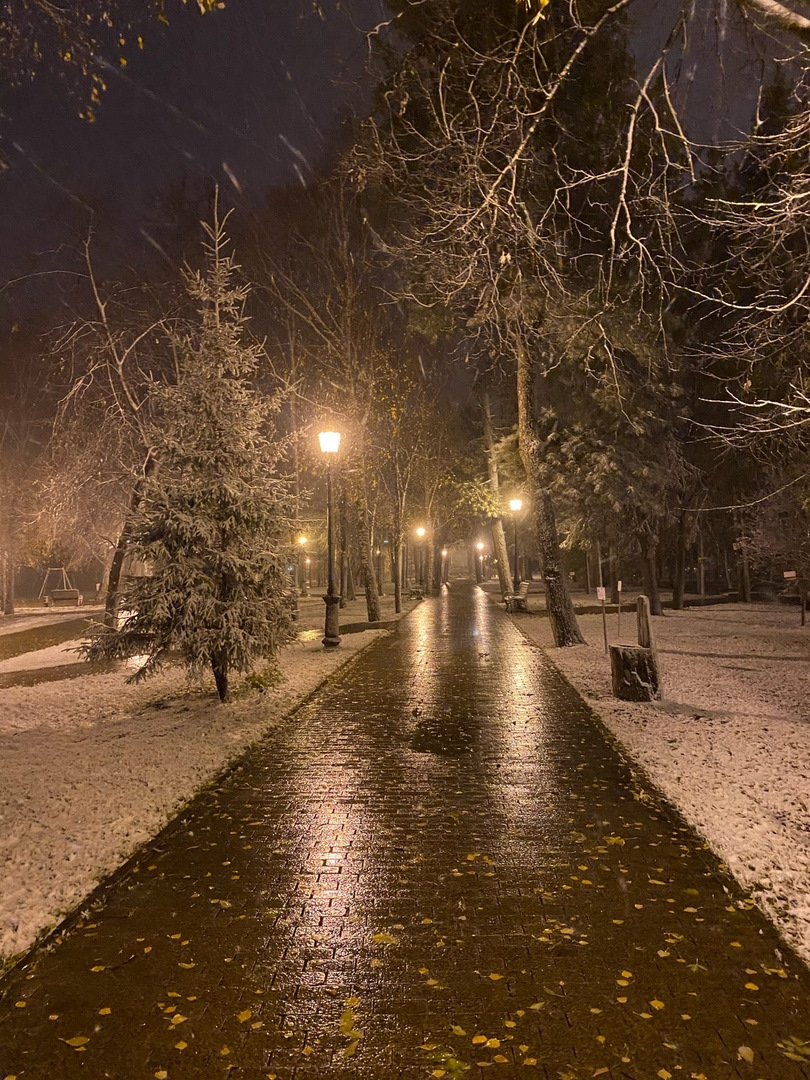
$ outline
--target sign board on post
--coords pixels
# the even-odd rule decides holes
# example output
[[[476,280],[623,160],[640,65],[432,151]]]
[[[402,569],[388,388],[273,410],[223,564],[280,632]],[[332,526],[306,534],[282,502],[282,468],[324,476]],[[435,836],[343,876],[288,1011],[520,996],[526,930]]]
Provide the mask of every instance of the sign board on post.
[[[596,590],[597,595],[597,599],[601,601],[605,601],[606,597],[606,591],[605,587],[598,586]]]

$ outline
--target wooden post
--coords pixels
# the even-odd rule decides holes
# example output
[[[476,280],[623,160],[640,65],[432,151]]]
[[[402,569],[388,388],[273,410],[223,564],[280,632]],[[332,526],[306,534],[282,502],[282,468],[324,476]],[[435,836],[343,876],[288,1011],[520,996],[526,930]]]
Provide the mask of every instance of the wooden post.
[[[606,591],[604,586],[599,586],[597,589],[597,597],[601,602],[603,629],[604,643],[605,653],[609,651],[607,627],[606,614]]]
[[[619,578],[616,583],[616,587],[618,599],[617,610],[617,638],[620,638],[621,630],[620,632],[621,624],[621,604],[622,582]]]
[[[654,654],[656,650],[654,639],[654,635],[650,615],[650,605],[649,598],[645,595],[640,595],[637,599],[637,626],[638,644],[642,647],[650,649]]]

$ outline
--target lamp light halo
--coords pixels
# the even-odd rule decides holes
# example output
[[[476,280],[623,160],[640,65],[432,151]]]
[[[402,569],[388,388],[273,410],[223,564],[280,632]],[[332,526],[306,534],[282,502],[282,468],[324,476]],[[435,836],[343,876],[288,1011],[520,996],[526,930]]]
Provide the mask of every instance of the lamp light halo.
[[[424,527],[421,526],[416,529],[416,533],[420,538],[424,537],[426,531]]]
[[[318,437],[321,451],[328,454],[338,452],[342,433],[333,431],[319,432]]]
[[[522,508],[523,503],[521,499],[517,498],[509,500],[509,506],[510,510],[514,513],[519,512]]]

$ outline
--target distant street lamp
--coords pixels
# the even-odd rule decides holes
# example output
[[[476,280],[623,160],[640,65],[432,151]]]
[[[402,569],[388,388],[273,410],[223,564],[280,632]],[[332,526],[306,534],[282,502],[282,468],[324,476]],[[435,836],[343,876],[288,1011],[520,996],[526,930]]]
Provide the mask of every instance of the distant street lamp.
[[[307,572],[306,574],[309,588],[311,588],[312,580],[311,559],[308,556],[305,560],[305,564],[307,568]]]
[[[516,593],[520,584],[520,580],[518,560],[518,537],[517,514],[522,510],[522,499],[512,499],[509,503],[509,508],[513,515],[514,525],[514,565],[513,588]]]
[[[483,553],[484,543],[479,541],[476,545],[478,553],[476,564],[476,579],[478,584],[483,583],[483,563],[484,557]]]
[[[442,565],[441,563],[441,584],[447,584],[447,562],[448,550],[445,548],[441,550]]]
[[[325,631],[322,642],[325,647],[335,647],[340,644],[339,623],[339,610],[340,596],[335,592],[334,569],[334,546],[332,492],[332,462],[339,449],[341,437],[341,433],[330,431],[319,432],[320,449],[325,456],[327,476],[327,593],[323,598],[326,604]]]
[[[426,532],[425,528],[421,526],[416,529],[416,534],[420,541],[419,548],[419,557],[418,584],[424,588],[425,584],[424,577],[424,539]]]
[[[298,562],[300,570],[300,593],[304,598],[308,595],[305,565],[310,561],[306,557],[306,545],[308,541],[306,536],[300,536],[298,541],[299,547],[299,557]]]

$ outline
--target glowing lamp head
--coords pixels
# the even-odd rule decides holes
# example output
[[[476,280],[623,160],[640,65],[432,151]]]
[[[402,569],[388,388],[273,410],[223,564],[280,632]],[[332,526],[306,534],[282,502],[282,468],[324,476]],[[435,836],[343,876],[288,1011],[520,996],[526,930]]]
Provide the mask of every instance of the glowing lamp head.
[[[442,557],[446,557],[448,553],[447,549],[442,549],[441,553]]]
[[[308,541],[306,536],[300,536],[298,542],[302,547],[306,545]]]
[[[332,431],[325,431],[318,434],[321,451],[326,454],[335,454],[338,452],[341,438],[341,433]]]
[[[515,513],[519,512],[522,508],[522,499],[513,499],[509,501],[509,507],[511,512]]]
[[[417,535],[420,539],[424,537],[426,532],[425,528],[420,526],[416,529],[416,533]]]
[[[484,546],[483,542],[478,542],[476,546],[479,552],[483,551]]]

